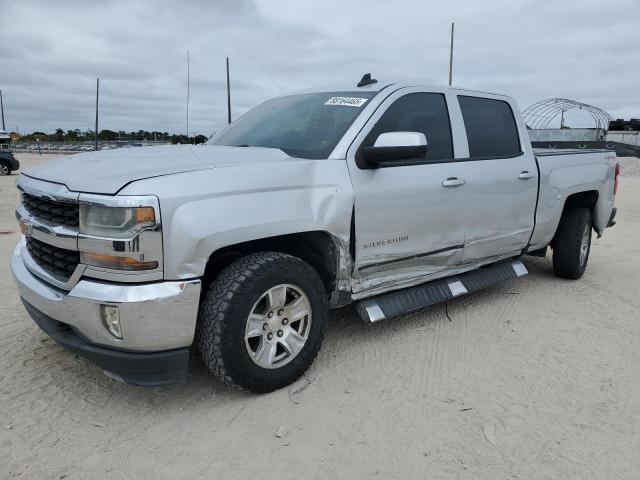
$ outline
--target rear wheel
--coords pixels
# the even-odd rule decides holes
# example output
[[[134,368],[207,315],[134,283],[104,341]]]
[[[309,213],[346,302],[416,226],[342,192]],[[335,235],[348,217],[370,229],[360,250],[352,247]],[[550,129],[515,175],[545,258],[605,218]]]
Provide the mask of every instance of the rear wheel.
[[[11,168],[8,162],[4,161],[0,161],[0,176],[4,176],[12,174],[11,173]]]
[[[563,213],[562,217],[553,241],[553,266],[555,275],[562,278],[577,279],[581,277],[585,271],[589,256],[591,243],[592,227],[591,211],[585,207],[567,208]]]
[[[201,305],[197,341],[204,362],[212,372],[226,383],[257,393],[267,392],[286,386],[300,377],[314,361],[323,340],[328,312],[326,295],[322,281],[314,269],[305,262],[293,256],[274,252],[260,252],[239,259],[226,268],[210,286]]]

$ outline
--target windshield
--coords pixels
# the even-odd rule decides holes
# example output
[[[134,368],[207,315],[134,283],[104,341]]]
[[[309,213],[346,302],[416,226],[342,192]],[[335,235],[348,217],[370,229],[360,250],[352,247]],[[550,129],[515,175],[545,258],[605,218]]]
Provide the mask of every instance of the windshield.
[[[378,92],[330,92],[294,95],[272,99],[252,109],[233,124],[219,136],[206,143],[216,145],[244,147],[250,146],[277,148],[294,157],[314,159],[326,159],[367,103]]]

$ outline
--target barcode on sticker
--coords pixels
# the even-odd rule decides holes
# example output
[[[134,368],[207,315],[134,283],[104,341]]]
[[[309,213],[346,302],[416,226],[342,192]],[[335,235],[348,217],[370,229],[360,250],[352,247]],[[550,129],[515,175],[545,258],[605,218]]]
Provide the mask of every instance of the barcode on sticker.
[[[367,100],[367,98],[349,97],[332,97],[326,101],[323,105],[335,105],[344,106],[361,107]]]

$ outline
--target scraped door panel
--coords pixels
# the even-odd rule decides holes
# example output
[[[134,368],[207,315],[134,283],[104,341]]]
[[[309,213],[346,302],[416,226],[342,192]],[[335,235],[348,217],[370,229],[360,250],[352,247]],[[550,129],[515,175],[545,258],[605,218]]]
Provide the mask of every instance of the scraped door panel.
[[[465,263],[474,263],[475,261],[519,252],[526,247],[534,226],[534,214],[538,188],[536,167],[531,165],[532,159],[524,155],[514,158],[473,161],[467,162],[468,174],[468,189],[467,194],[469,213],[469,223],[466,235],[464,259]],[[522,172],[529,172],[535,175],[526,179],[519,178]]]
[[[361,170],[352,176],[356,193],[355,210],[356,254],[354,293],[386,285],[391,285],[438,273],[462,262],[467,207],[465,185],[453,188],[443,187],[442,182],[451,177],[465,179],[465,163],[442,163],[370,170]]]
[[[467,166],[469,221],[465,238],[464,260],[466,264],[511,254],[518,254],[527,245],[534,226],[534,215],[538,189],[538,177],[536,161],[529,147],[530,141],[522,137],[526,129],[516,105],[505,99],[488,95],[481,97],[458,95],[458,100],[467,136],[469,158],[465,160]]]
[[[399,90],[389,95],[356,138],[348,156],[348,163],[355,196],[355,261],[353,290],[356,294],[363,291],[397,288],[420,281],[453,268],[462,262],[467,218],[466,193],[466,164],[454,160],[454,148],[457,135],[452,135],[451,113],[446,95],[442,92],[430,92],[414,87]],[[359,161],[364,147],[373,145],[380,134],[394,131],[423,133],[427,141],[427,151],[424,157],[389,162],[380,168],[369,169]]]

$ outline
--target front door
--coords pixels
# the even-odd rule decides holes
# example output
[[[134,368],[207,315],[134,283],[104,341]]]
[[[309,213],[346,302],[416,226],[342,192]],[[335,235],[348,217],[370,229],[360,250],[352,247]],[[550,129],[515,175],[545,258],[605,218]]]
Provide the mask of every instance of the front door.
[[[462,263],[467,211],[466,196],[466,162],[454,162],[454,146],[445,94],[426,92],[413,88],[396,91],[384,101],[355,140],[348,154],[348,162],[355,195],[355,244],[354,293],[401,286],[426,280]],[[372,169],[362,168],[362,161],[358,159],[363,147],[373,145],[379,134],[394,131],[424,132],[428,144],[426,157],[387,163],[385,167]]]

